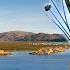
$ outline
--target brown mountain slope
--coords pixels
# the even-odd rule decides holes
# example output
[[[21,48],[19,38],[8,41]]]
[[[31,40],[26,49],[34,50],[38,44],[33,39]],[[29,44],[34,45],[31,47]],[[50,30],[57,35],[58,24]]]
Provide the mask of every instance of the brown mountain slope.
[[[38,33],[38,34],[30,32],[18,31],[12,31],[8,32],[0,33],[0,41],[46,41],[57,42],[61,41],[62,42],[66,41],[66,40],[63,36],[62,34],[52,34]]]

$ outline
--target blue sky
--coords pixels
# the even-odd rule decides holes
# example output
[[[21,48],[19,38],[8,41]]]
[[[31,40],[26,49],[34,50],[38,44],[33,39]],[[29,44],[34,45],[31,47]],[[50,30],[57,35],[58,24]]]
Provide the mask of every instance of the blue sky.
[[[36,33],[40,32],[51,33],[61,33],[60,29],[58,29],[58,27],[53,23],[49,20],[45,13],[43,7],[45,6],[43,5],[47,3],[47,0],[0,0],[0,32],[12,31],[19,30],[31,32],[36,32]]]

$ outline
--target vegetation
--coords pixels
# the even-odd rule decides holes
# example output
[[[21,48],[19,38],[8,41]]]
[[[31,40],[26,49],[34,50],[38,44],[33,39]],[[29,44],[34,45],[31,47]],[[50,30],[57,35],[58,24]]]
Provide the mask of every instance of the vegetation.
[[[16,51],[33,51],[37,50],[41,48],[48,47],[58,47],[63,46],[64,47],[66,45],[46,45],[39,43],[26,42],[0,42],[0,50],[6,50],[13,51],[11,50]],[[68,44],[67,46],[69,46]]]

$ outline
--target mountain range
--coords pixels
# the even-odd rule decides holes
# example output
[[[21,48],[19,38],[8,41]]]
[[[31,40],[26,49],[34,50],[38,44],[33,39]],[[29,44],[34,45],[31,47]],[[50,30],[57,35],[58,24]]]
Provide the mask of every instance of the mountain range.
[[[42,41],[55,42],[66,42],[67,41],[63,35],[64,34],[53,34],[39,33],[35,33],[22,31],[8,31],[10,32],[6,32],[0,33],[0,41]]]

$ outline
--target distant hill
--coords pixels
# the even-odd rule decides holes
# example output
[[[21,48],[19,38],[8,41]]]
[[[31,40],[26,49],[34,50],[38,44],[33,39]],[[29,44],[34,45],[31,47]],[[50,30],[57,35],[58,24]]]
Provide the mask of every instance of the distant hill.
[[[66,40],[62,34],[51,34],[39,33],[35,34],[37,33],[28,32],[20,31],[12,31],[8,32],[0,33],[0,41],[42,41],[55,42],[65,42]]]

